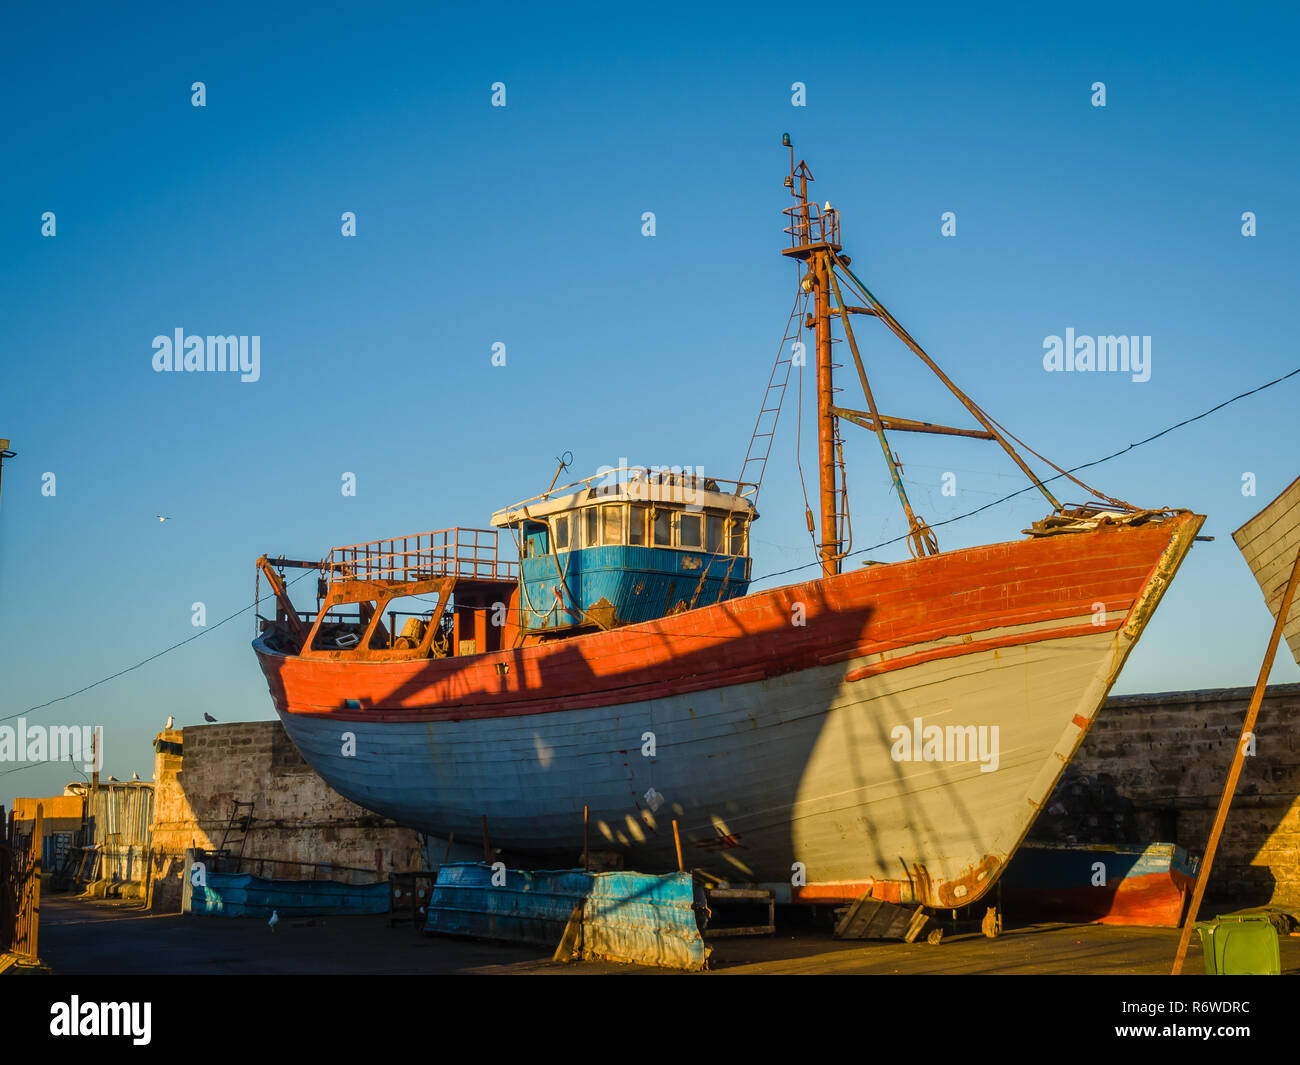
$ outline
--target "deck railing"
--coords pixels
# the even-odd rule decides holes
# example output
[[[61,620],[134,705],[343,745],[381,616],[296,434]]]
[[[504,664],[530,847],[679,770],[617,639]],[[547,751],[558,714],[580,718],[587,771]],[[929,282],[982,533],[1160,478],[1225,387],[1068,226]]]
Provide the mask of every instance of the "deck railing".
[[[674,489],[683,502],[691,502],[699,493],[716,492],[748,498],[757,486],[740,481],[713,477],[687,467],[681,468],[623,466],[604,469],[598,473],[525,499],[499,511],[498,516],[523,510],[532,504],[590,489],[593,498],[617,495],[623,487],[627,486],[629,496],[635,498],[638,489],[658,486]]]
[[[789,235],[792,249],[817,244],[829,243],[838,247],[840,243],[839,213],[836,209],[823,210],[816,202],[805,205],[799,204],[783,209],[783,213],[789,217],[791,223],[784,228],[784,232]]]
[[[443,577],[510,581],[518,579],[518,561],[500,557],[498,530],[457,527],[332,548],[328,559],[332,579],[417,581]]]

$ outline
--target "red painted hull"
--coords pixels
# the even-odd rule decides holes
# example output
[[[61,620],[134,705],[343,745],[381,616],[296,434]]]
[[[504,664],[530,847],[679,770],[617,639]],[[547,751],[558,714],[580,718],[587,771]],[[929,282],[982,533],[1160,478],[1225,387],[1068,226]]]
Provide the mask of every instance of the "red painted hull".
[[[1113,888],[1080,887],[1037,891],[1004,887],[1003,901],[1008,913],[1033,919],[1159,927],[1175,927],[1179,925],[1186,894],[1194,885],[1194,880],[1184,874],[1172,870],[1125,878]]]
[[[365,662],[277,655],[259,647],[259,657],[278,711],[295,714],[328,715],[339,720],[461,720],[602,707],[739,684],[871,655],[881,656],[846,677],[850,681],[944,658],[1087,633],[1112,632],[1129,623],[1132,607],[1149,585],[1172,538],[1200,517],[1180,514],[1162,522],[996,544],[855,571],[763,592],[656,621],[552,643],[464,657],[396,662]]]

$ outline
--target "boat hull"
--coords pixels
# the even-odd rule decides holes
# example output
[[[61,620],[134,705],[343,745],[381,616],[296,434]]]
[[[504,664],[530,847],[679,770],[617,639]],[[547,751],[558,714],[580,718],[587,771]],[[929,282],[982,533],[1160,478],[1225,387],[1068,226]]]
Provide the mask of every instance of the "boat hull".
[[[619,851],[632,869],[675,869],[675,820],[686,865],[728,882],[770,885],[782,899],[832,902],[866,893],[946,907],[973,903],[986,892],[1019,844],[1081,741],[1202,521],[1193,514],[1162,521],[1003,544],[867,569],[765,592],[654,622],[556,643],[458,659],[381,663],[296,658],[255,643],[278,712],[294,744],[331,785],[360,805],[431,834],[476,840],[485,816],[493,845],[518,854],[577,854],[583,846],[583,808],[590,810],[591,849]]]
[[[1300,477],[1257,515],[1233,533],[1234,540],[1249,566],[1263,593],[1270,612],[1276,621],[1300,546]],[[1300,665],[1300,600],[1284,623],[1283,635],[1296,661]]]
[[[1001,886],[1001,898],[1009,918],[1162,927],[1178,927],[1186,901],[1194,887],[1198,862],[1174,844],[1096,846],[1029,844],[1023,847],[1010,865]]]

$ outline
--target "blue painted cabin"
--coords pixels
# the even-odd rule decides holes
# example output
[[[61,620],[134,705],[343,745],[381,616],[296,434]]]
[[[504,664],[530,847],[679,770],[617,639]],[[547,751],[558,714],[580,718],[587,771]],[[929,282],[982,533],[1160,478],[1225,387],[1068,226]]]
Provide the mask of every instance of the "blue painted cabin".
[[[492,525],[511,529],[520,548],[520,625],[526,632],[566,634],[643,622],[745,595],[750,581],[749,525],[757,516],[751,500],[738,492],[724,491],[715,480],[686,474],[619,469],[599,483],[594,477],[494,514]]]

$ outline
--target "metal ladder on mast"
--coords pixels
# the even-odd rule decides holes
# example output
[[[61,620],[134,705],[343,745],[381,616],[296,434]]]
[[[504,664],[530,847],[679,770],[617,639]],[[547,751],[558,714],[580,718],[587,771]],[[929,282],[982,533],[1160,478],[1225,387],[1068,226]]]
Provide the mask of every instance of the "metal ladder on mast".
[[[804,292],[796,300],[764,394],[744,462],[738,478],[742,495],[755,502],[769,457],[794,359],[794,341],[798,339],[809,296]],[[765,423],[765,417],[770,415],[770,420]]]

